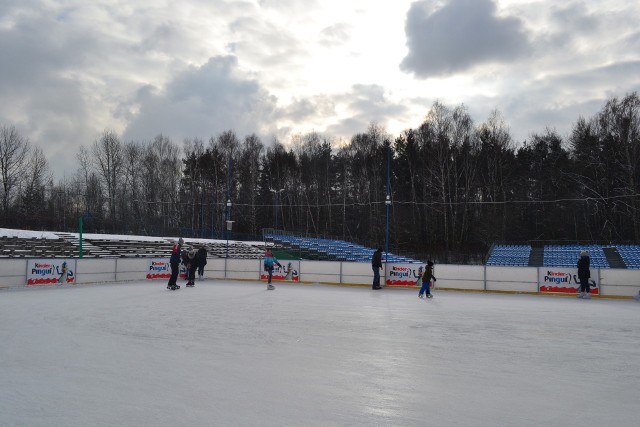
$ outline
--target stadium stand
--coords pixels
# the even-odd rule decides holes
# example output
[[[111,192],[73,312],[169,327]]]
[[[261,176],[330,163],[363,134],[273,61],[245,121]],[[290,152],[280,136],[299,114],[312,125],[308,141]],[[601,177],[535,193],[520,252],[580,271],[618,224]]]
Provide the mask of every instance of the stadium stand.
[[[497,266],[528,266],[532,247],[529,245],[495,245],[487,261],[486,265]]]
[[[303,257],[312,259],[327,260],[349,261],[354,262],[370,262],[375,249],[352,243],[340,240],[319,238],[303,237],[276,233],[264,232],[264,240],[300,253]],[[389,253],[386,259],[387,262],[400,263],[423,263],[423,261]],[[383,261],[385,261],[384,254]]]
[[[80,242],[77,235],[68,233],[56,233],[58,238],[24,238],[12,236],[0,236],[0,258],[76,258],[80,256]],[[103,238],[85,238],[82,242],[82,248],[83,258],[127,258],[131,257],[154,258],[169,257],[173,243],[173,239],[138,240],[134,239],[120,239],[113,237],[105,237]],[[227,242],[194,240],[185,239],[185,249],[205,247],[210,258],[225,258],[227,255],[232,258],[256,259],[261,257],[265,251],[262,243],[252,244],[234,241]]]
[[[542,263],[532,264],[531,259],[534,249],[529,245],[494,245],[485,265],[504,266],[537,266],[574,268],[583,250],[589,251],[590,259],[592,268],[627,268],[640,269],[640,245],[617,245],[574,244],[570,245],[546,245],[542,248],[536,248],[537,251],[543,250]]]
[[[581,251],[585,250],[589,251],[590,261],[591,268],[610,268],[610,267],[601,245],[579,245],[545,245],[544,252],[544,266],[551,267],[575,267],[580,256]]]
[[[628,269],[640,269],[640,245],[616,245],[615,247],[622,258]]]

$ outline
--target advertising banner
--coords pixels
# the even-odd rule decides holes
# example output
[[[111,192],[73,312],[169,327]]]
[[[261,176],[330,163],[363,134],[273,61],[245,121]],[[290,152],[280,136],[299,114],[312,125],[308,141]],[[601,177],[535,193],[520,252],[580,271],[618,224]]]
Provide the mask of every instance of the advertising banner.
[[[386,286],[421,286],[421,278],[424,271],[424,265],[415,263],[411,264],[409,263],[399,264],[389,263],[385,265],[387,269],[386,274]]]
[[[29,259],[27,266],[27,285],[60,284],[75,284],[75,278],[76,264],[75,259]]]
[[[278,260],[282,266],[282,268],[277,266],[275,263],[272,278],[274,280],[292,281],[297,282],[299,281],[300,260]],[[260,280],[268,280],[268,273],[263,268],[260,275]],[[264,265],[264,260],[262,260],[262,265]]]
[[[162,258],[156,258],[151,260],[150,258],[146,276],[146,279],[152,280],[157,279],[169,279],[171,276],[171,267],[168,259]],[[182,264],[180,264],[179,273],[179,278],[186,279],[186,267]]]
[[[577,292],[580,285],[577,268],[541,267],[539,270],[539,286],[540,292],[561,293],[569,293],[573,294]],[[590,293],[597,295],[599,292],[598,273],[597,269],[591,269],[591,278],[589,279],[590,289]]]

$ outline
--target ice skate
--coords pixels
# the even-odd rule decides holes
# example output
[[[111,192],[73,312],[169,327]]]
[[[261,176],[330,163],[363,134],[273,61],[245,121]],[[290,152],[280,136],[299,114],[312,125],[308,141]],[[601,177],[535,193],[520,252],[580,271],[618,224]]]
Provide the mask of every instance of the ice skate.
[[[585,292],[583,296],[583,299],[591,299],[591,294],[587,292]]]
[[[427,293],[426,298],[430,299],[433,298],[433,295],[431,294],[428,294]]]
[[[423,298],[424,298],[423,294],[419,294],[418,297],[422,299]]]
[[[583,298],[583,292],[578,292],[576,296],[578,298]]]
[[[270,290],[275,290],[275,286],[271,284],[268,284],[267,289]]]

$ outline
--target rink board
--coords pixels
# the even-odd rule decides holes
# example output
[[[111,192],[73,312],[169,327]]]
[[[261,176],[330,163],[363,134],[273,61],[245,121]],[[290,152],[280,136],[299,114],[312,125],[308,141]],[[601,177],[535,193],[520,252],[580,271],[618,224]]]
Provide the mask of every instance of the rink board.
[[[520,267],[472,266],[440,264],[435,266],[434,273],[437,279],[435,288],[481,291],[525,292],[532,293],[539,292],[539,274],[548,267]],[[68,259],[74,270],[75,283],[106,283],[110,282],[144,280],[149,273],[150,259],[142,258],[92,259]],[[341,262],[337,261],[304,261],[295,261],[298,268],[299,281],[303,283],[328,283],[350,285],[368,285],[372,283],[373,273],[370,263]],[[599,283],[599,291],[602,296],[623,297],[637,296],[640,291],[640,270],[622,269],[591,269],[591,276]],[[260,280],[262,268],[262,259],[238,259],[210,258],[205,268],[205,279],[216,279]],[[56,263],[61,259],[0,259],[0,287],[19,287],[27,284],[29,265],[37,261]],[[402,267],[402,264],[388,264],[381,272],[381,279],[386,282],[388,273],[394,267]],[[407,268],[418,269],[420,264],[408,264]]]

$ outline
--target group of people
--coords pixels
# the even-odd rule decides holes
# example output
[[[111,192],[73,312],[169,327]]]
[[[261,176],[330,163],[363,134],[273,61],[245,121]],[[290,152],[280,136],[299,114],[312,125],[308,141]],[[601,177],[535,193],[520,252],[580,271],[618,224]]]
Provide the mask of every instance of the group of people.
[[[196,270],[201,281],[203,277],[204,268],[207,263],[207,251],[203,246],[197,251],[193,248],[182,251],[184,241],[181,237],[173,247],[170,258],[171,276],[166,289],[175,290],[181,288],[177,283],[180,263],[185,265],[187,272],[187,287],[194,287]],[[590,298],[590,261],[589,254],[586,250],[581,252],[577,265],[580,284],[577,297],[586,299]],[[430,289],[432,280],[437,280],[433,273],[434,263],[429,259],[421,276],[416,283],[421,285],[418,297],[433,298]],[[383,267],[382,260],[382,248],[377,248],[372,257],[373,280],[372,289],[377,290],[381,289],[380,278],[380,271]],[[267,290],[276,289],[272,283],[272,278],[275,265],[282,266],[272,253],[271,249],[267,249],[264,255],[264,269],[268,274]]]
[[[179,273],[181,262],[186,268],[186,278],[187,280],[186,287],[195,287],[195,275],[197,271],[200,280],[202,280],[204,275],[204,269],[207,263],[207,251],[205,247],[200,247],[197,251],[193,247],[188,250],[183,250],[184,240],[180,237],[177,243],[173,245],[170,259],[171,275],[166,289],[175,290],[181,288],[177,284],[177,280]]]
[[[426,294],[426,298],[432,298],[430,287],[431,287],[431,281],[435,282],[437,280],[433,273],[434,265],[433,261],[429,260],[422,273],[416,282],[416,285],[421,285],[418,297],[423,299]],[[382,248],[379,247],[374,253],[372,257],[372,267],[374,276],[372,286],[372,290],[378,290],[382,288],[380,282],[380,271],[383,267],[382,260]]]

